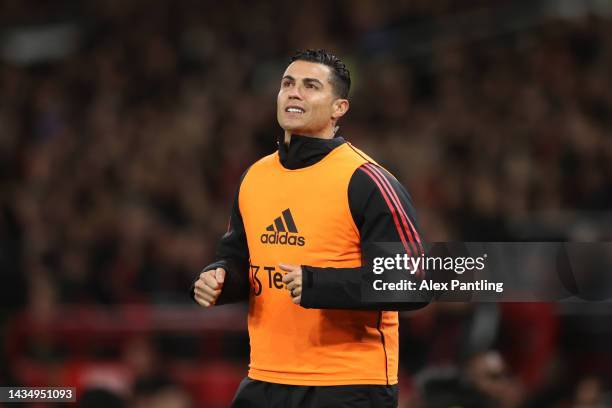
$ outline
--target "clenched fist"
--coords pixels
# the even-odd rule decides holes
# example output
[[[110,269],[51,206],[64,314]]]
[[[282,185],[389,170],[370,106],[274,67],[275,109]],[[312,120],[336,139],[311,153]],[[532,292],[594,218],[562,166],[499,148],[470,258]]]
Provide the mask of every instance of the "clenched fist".
[[[223,268],[212,269],[201,273],[199,278],[194,285],[195,299],[202,307],[209,307],[215,304],[216,301],[221,293],[226,272]]]
[[[284,276],[282,280],[290,294],[293,303],[299,305],[301,301],[302,287],[302,269],[300,265],[284,264],[280,263],[279,266],[283,271],[287,272]]]

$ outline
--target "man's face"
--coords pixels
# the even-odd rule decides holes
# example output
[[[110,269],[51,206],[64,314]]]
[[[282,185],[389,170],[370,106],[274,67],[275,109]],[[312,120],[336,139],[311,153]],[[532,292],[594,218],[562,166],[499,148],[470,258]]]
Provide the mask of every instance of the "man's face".
[[[325,65],[317,63],[297,60],[288,66],[283,76],[277,100],[277,118],[280,125],[286,131],[303,135],[320,136],[326,133],[331,133],[336,119],[343,115],[346,110],[344,107],[339,106],[339,101],[344,101],[336,96],[330,82],[331,69]]]
[[[488,351],[473,358],[468,366],[467,373],[468,379],[481,391],[493,398],[498,398],[505,395],[504,388],[508,388],[509,378],[509,374],[503,359],[499,353],[494,351]]]

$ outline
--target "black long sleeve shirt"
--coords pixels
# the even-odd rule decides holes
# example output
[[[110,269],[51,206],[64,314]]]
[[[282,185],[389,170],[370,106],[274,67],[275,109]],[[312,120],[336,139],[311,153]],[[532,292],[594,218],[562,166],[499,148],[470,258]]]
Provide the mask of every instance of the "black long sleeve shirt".
[[[409,194],[393,176],[384,170],[373,171],[370,164],[364,164],[353,173],[348,188],[349,207],[355,224],[359,229],[363,259],[370,259],[381,256],[389,256],[378,243],[403,243],[408,255],[417,256],[423,252],[419,238],[414,208]],[[420,292],[418,298],[399,301],[369,303],[362,300],[360,289],[363,279],[373,271],[365,266],[357,268],[322,268],[302,265],[302,292],[300,305],[307,308],[377,310],[411,310],[423,307],[430,300]],[[234,200],[228,229],[219,242],[215,262],[202,269],[205,271],[221,267],[227,271],[222,293],[217,300],[216,305],[247,300],[249,295],[249,253],[243,221],[239,209],[237,192]],[[322,159],[331,151],[346,142],[343,138],[323,139],[293,135],[289,145],[279,142],[279,155],[281,163],[285,168],[293,170],[313,165]],[[403,213],[408,219],[407,223],[398,220]]]

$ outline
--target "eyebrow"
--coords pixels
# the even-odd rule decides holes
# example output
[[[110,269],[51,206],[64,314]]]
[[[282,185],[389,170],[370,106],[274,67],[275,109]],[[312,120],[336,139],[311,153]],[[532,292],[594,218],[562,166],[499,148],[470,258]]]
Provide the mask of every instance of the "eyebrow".
[[[323,86],[323,83],[317,79],[315,78],[304,78],[303,81],[309,83],[316,83],[322,86]],[[288,79],[292,81],[295,81],[295,78],[290,75],[286,75],[281,79]]]

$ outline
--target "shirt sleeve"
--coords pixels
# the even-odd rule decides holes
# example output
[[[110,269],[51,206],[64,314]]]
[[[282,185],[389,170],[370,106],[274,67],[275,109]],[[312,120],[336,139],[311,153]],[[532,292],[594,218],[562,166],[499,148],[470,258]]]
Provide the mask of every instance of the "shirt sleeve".
[[[397,255],[419,256],[424,254],[422,243],[411,198],[405,188],[388,172],[379,166],[371,163],[366,163],[357,169],[350,180],[348,191],[349,205],[353,219],[359,231],[363,258],[362,267],[356,268],[322,268],[303,265],[303,282],[301,304],[304,308],[374,310],[412,310],[421,308],[428,304],[431,298],[430,294],[422,291],[402,291],[387,302],[366,302],[362,300],[361,285],[372,280],[374,275],[371,268],[367,266],[369,261],[377,257],[387,257]],[[393,254],[380,243],[394,243],[397,250]]]
[[[240,186],[235,195],[227,231],[221,238],[218,245],[214,262],[204,268],[199,273],[218,268],[222,268],[226,270],[226,275],[221,293],[215,304],[219,305],[239,302],[248,300],[250,290],[249,277],[249,254],[245,230],[242,217],[240,211],[238,199]],[[195,301],[194,281],[190,292],[191,298]],[[244,178],[246,172],[241,176],[240,184]]]

